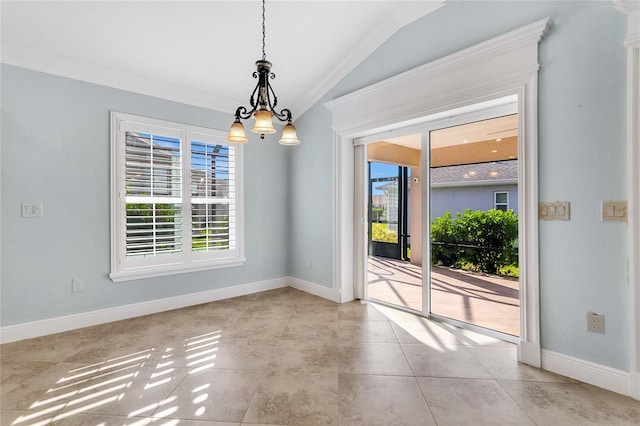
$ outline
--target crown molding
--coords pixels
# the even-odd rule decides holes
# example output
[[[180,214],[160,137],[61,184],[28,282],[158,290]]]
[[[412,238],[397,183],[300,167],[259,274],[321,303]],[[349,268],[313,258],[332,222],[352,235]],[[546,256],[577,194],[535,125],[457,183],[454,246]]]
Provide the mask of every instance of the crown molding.
[[[469,82],[467,97],[480,88],[480,93],[490,86],[495,86],[492,93],[498,93],[501,87],[513,87],[516,83],[528,80],[530,76],[538,70],[537,53],[538,43],[546,36],[552,25],[552,18],[546,18],[433,61],[338,98],[328,101],[325,105],[333,114],[334,119],[333,124],[334,129],[344,134],[349,134],[359,128],[367,127],[370,123],[375,123],[381,127],[399,120],[407,121],[438,112],[433,108],[445,104],[452,108],[462,88],[451,85],[455,75],[461,81]],[[505,64],[500,73],[496,73],[493,64],[497,62]],[[384,107],[381,107],[380,99],[385,99]],[[527,53],[534,48],[536,55]],[[430,81],[433,83],[425,86],[424,81]],[[393,110],[392,118],[389,113],[389,109]],[[468,74],[464,79],[461,74]]]
[[[625,45],[628,47],[640,48],[640,1],[634,0],[613,0],[614,7],[627,15],[627,34],[625,40]]]
[[[228,113],[232,113],[241,102],[222,98],[197,90],[121,71],[47,53],[14,45],[3,43],[1,62],[7,64],[46,73],[141,94],[154,97]]]

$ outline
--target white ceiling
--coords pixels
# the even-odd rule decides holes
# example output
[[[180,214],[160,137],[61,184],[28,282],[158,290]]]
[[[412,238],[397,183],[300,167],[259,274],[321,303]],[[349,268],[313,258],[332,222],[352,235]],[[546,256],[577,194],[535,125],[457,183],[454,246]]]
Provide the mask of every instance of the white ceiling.
[[[246,105],[256,82],[252,76],[255,61],[262,56],[261,2],[256,0],[214,1],[81,1],[61,2],[1,1],[1,60],[5,63],[231,113],[240,105]],[[266,54],[277,77],[272,81],[280,106],[291,109],[295,117],[299,116],[388,38],[400,28],[440,7],[444,0],[432,1],[294,1],[268,0],[266,6]]]

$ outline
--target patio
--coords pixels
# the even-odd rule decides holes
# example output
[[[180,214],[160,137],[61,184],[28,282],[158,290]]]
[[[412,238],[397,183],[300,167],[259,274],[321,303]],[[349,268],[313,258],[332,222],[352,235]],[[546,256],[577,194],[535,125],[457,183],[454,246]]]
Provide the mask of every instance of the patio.
[[[519,281],[494,276],[434,266],[431,279],[432,291],[432,313],[515,336],[520,335],[519,292]],[[403,261],[387,258],[370,256],[368,260],[368,297],[416,310],[422,311],[422,268]]]

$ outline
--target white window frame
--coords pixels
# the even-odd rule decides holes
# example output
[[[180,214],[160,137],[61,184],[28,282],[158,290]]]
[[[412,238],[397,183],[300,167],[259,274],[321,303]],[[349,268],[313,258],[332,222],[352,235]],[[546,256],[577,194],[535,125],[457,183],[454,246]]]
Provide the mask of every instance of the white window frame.
[[[115,282],[163,276],[175,274],[239,266],[245,263],[244,246],[244,223],[243,146],[226,142],[226,132],[219,130],[200,127],[144,117],[112,111],[110,138],[111,160],[110,170],[111,174],[111,269],[110,278]],[[181,143],[182,189],[181,193],[182,213],[182,251],[178,254],[156,256],[140,259],[126,256],[126,229],[125,150],[125,136],[127,128],[154,134],[160,129],[168,136],[180,137]],[[235,217],[229,220],[235,220],[235,247],[225,250],[202,252],[192,251],[191,216],[191,140],[228,146],[235,150]]]
[[[501,205],[506,205],[506,211],[510,210],[509,209],[509,192],[507,191],[494,191],[494,201],[493,205],[495,210],[498,210],[498,205],[503,206]],[[497,200],[497,195],[499,194],[506,194],[506,203],[498,203]]]

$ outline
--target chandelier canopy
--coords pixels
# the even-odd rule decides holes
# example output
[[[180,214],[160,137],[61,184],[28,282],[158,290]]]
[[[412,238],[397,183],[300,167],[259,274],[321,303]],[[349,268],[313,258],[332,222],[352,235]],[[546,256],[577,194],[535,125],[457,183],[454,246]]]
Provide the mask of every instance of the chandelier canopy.
[[[296,130],[292,123],[292,115],[290,110],[285,108],[279,112],[275,109],[277,105],[277,97],[268,80],[275,78],[275,74],[271,72],[272,63],[266,60],[265,45],[265,0],[262,0],[262,58],[256,61],[257,70],[253,73],[253,77],[259,79],[250,97],[251,110],[244,106],[239,106],[235,113],[235,119],[231,126],[227,141],[234,143],[246,143],[248,140],[245,134],[244,127],[241,121],[254,116],[255,122],[251,131],[259,134],[262,140],[266,134],[272,134],[277,132],[272,123],[272,117],[287,123],[284,127],[279,143],[283,145],[296,145],[300,143],[297,137]]]

